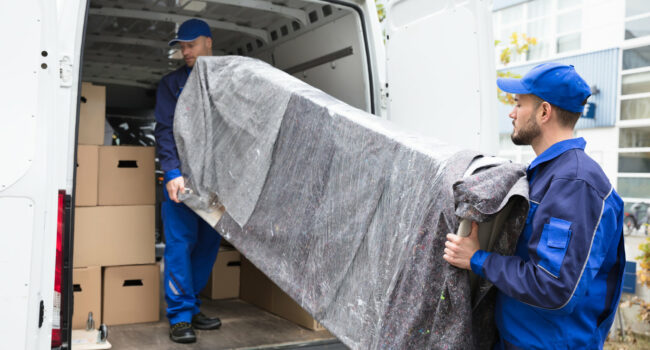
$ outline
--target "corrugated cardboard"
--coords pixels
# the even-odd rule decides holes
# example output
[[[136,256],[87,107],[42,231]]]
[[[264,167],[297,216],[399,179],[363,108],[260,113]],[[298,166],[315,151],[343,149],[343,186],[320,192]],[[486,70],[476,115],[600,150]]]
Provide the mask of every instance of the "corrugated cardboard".
[[[233,249],[221,247],[213,267],[211,275],[205,288],[201,293],[204,296],[214,300],[221,299],[238,298],[240,286],[240,274],[241,256],[239,252]]]
[[[99,172],[98,195],[98,205],[155,205],[155,152],[154,147],[124,146],[104,146],[99,148]]]
[[[78,207],[75,211],[75,231],[73,263],[75,267],[124,265],[137,264],[147,264],[155,262],[155,206],[101,206],[99,207]]]
[[[106,87],[83,82],[80,99],[80,112],[78,130],[78,143],[90,145],[103,145],[104,141],[106,103]]]
[[[240,298],[245,301],[266,310],[301,326],[313,330],[324,330],[325,328],[321,325],[307,312],[296,302],[276,285],[265,275],[248,260],[242,257],[240,283]]]
[[[104,268],[103,279],[103,323],[110,325],[150,322],[155,322],[159,320],[160,300],[159,293],[160,267],[157,263],[148,265],[118,266]]]
[[[97,266],[92,267],[76,268],[73,269],[74,313],[72,319],[72,329],[85,329],[89,312],[92,312],[96,329],[101,323],[101,295],[102,291],[101,284],[101,267]]]
[[[272,293],[273,299],[272,301],[273,307],[271,311],[275,314],[292,322],[312,330],[321,330],[326,329],[318,322],[294,300],[277,286],[274,283]]]
[[[257,306],[268,311],[271,311],[273,297],[272,296],[273,282],[249,261],[243,257],[241,258],[240,279],[240,299]]]
[[[92,145],[79,145],[77,151],[76,178],[75,201],[75,206],[97,206],[98,200],[98,146]]]

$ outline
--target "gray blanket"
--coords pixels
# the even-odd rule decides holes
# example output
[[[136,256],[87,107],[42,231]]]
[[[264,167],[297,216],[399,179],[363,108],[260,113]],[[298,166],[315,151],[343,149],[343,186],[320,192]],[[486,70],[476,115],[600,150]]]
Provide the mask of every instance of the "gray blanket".
[[[456,232],[461,217],[482,222],[481,236],[489,235],[489,249],[504,254],[512,254],[528,210],[528,189],[523,166],[507,162],[478,170],[474,175],[464,176],[469,165],[481,154],[401,132],[395,125],[352,107],[258,60],[232,56],[199,58],[182,93],[175,112],[174,131],[183,173],[194,193],[186,202],[192,209],[208,211],[220,202],[227,212],[214,228],[331,332],[351,348],[455,349],[490,348],[496,337],[493,319],[494,288],[482,279],[472,289],[469,272],[452,267],[442,259],[446,232]],[[495,224],[497,214],[508,205],[507,213]]]

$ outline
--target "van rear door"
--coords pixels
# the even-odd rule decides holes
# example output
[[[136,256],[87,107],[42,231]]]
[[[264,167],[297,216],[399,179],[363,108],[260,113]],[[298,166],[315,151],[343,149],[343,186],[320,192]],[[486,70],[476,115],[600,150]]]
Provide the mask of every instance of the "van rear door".
[[[496,123],[491,121],[496,111],[495,69],[491,17],[488,1],[476,0],[394,0],[388,4],[386,22],[386,37],[388,118],[414,132],[437,138],[447,143],[486,152],[495,152],[498,141]]]
[[[73,68],[79,57],[79,44],[82,31],[77,26],[84,21],[78,15],[85,12],[85,0],[60,1],[42,0],[0,1],[0,30],[4,33],[3,44],[6,49],[0,60],[0,74],[4,82],[0,86],[1,103],[0,108],[0,221],[3,225],[0,229],[0,277],[0,310],[4,311],[0,323],[0,337],[4,349],[45,349],[51,346],[53,328],[61,329],[60,305],[61,297],[55,293],[55,262],[59,221],[60,195],[69,203],[72,191],[73,153],[78,71]]]

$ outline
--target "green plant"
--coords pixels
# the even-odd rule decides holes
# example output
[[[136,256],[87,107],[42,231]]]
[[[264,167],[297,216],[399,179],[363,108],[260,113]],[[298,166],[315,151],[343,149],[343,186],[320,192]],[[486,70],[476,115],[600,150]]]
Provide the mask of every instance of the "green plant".
[[[523,33],[517,33],[515,32],[511,34],[509,44],[501,49],[499,57],[501,64],[504,66],[508,65],[511,61],[513,53],[522,54],[527,53],[533,45],[537,45],[537,39],[533,37],[530,37]],[[497,88],[497,96],[500,102],[509,105],[514,105],[514,95],[504,92]],[[500,78],[521,78],[521,75],[513,73],[509,71],[497,71],[497,76]],[[497,40],[495,42],[495,46],[501,45],[501,41]]]
[[[383,0],[375,0],[377,11],[378,17],[380,22],[381,22],[385,19],[386,15],[385,4],[384,6]]]
[[[650,237],[648,237],[645,242],[639,245],[639,250],[643,254],[635,258],[641,262],[639,264],[640,268],[637,274],[639,278],[639,282],[647,287],[650,287]]]
[[[645,242],[639,245],[639,249],[642,254],[634,259],[640,261],[639,270],[636,272],[640,283],[645,286],[650,288],[650,237],[648,237]],[[638,318],[642,321],[650,324],[650,303],[647,302],[638,297],[635,296],[621,303],[621,306],[628,307],[632,305],[638,305],[640,308]]]

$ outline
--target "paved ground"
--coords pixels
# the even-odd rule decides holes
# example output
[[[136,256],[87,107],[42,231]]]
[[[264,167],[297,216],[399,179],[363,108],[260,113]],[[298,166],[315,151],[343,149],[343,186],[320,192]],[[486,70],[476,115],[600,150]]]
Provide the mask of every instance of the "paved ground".
[[[635,334],[628,332],[625,337],[625,341],[623,341],[618,333],[614,334],[610,332],[610,336],[606,342],[604,348],[606,350],[645,350],[650,349],[650,338],[646,336]]]

